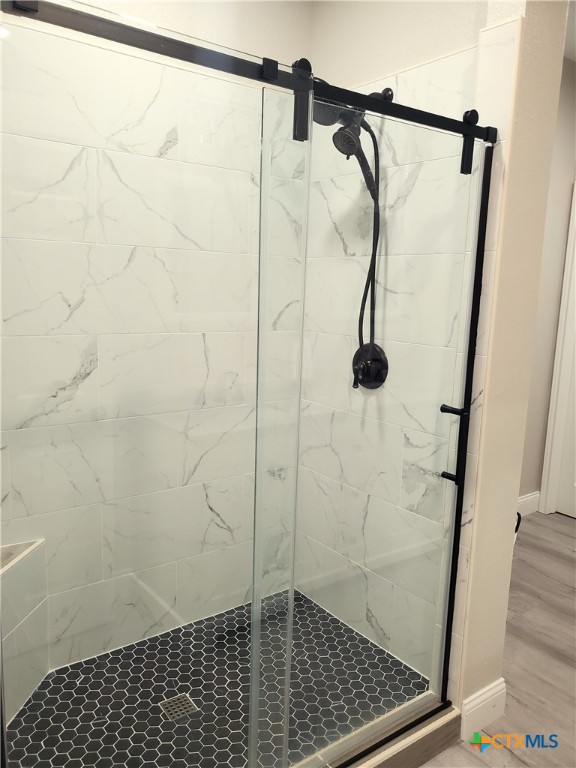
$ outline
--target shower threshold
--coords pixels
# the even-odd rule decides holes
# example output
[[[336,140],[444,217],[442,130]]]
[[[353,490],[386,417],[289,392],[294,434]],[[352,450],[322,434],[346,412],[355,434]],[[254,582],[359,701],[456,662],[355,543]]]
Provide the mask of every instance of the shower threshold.
[[[246,605],[50,673],[8,727],[9,768],[149,768],[165,766],[172,768],[247,768],[250,689],[250,605]],[[427,679],[331,615],[306,596],[295,593],[290,668],[290,708],[287,741],[289,765],[297,763],[427,690]],[[258,765],[273,767],[280,764],[285,743],[286,625],[287,592],[265,599],[262,608],[260,648],[260,705]],[[161,703],[180,695],[186,695],[195,705],[177,721],[168,718]]]

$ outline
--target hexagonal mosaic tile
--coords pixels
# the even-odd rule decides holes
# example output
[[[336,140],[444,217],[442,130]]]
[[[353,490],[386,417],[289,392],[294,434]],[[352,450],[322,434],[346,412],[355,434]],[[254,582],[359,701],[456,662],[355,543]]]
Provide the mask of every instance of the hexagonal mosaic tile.
[[[244,606],[65,668],[49,674],[8,728],[9,768],[155,768],[159,767],[244,768],[248,765],[248,735],[250,680],[250,606]],[[285,742],[284,728],[286,671],[290,667],[290,705],[287,750],[292,765],[425,691],[429,681],[299,593],[295,593],[291,653],[287,665],[288,594],[283,593],[264,600],[261,618],[259,679],[258,764],[272,767],[280,764]],[[160,703],[181,694],[187,695],[198,708],[187,720],[170,721]]]

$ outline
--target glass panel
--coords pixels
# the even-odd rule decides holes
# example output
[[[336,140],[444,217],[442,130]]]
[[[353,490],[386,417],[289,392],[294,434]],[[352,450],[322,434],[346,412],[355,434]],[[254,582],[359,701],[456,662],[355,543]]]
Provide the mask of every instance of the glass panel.
[[[455,469],[456,420],[439,412],[443,403],[460,406],[463,394],[462,364],[466,348],[473,231],[468,225],[470,209],[475,211],[478,167],[472,176],[460,175],[461,138],[375,116],[367,116],[380,149],[380,236],[376,272],[375,342],[384,350],[389,366],[385,384],[377,389],[353,388],[352,360],[358,348],[358,316],[370,261],[374,207],[367,183],[374,172],[373,148],[367,131],[360,127],[363,116],[346,110],[332,126],[326,105],[316,104],[314,128],[306,274],[295,579],[296,609],[310,616],[309,665],[317,670],[312,686],[320,709],[309,722],[310,741],[319,750],[373,722],[381,734],[383,716],[410,718],[421,705],[438,699],[439,693],[454,512],[453,484],[439,475]],[[336,147],[358,136],[372,170],[363,172],[354,155],[348,159]],[[307,701],[293,687],[291,715],[305,725]],[[349,749],[353,736],[324,755]],[[369,338],[368,310],[364,326],[364,342]],[[362,739],[370,738],[370,728],[362,730]]]
[[[298,459],[298,419],[300,398],[305,244],[310,142],[293,141],[294,95],[264,88],[263,100],[259,296],[255,510],[254,585],[253,603],[251,732],[249,766],[286,766],[290,761],[288,677],[292,655],[293,591],[296,479]]]
[[[197,764],[221,765],[247,758],[249,700],[255,422],[255,359],[257,312],[261,89],[195,72],[185,65],[54,29],[39,31],[15,23],[3,24],[2,462],[2,616],[4,681],[10,764],[31,764],[38,753],[43,765],[151,764]],[[175,723],[160,704],[180,694],[190,697],[195,711]]]

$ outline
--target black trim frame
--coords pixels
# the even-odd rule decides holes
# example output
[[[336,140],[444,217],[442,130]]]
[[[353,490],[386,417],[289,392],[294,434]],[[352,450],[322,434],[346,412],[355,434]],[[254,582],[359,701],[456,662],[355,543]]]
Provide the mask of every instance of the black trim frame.
[[[455,412],[460,417],[455,475],[446,477],[455,482],[457,488],[450,574],[446,623],[441,695],[443,701],[447,695],[454,612],[454,606],[457,581],[458,559],[464,496],[473,381],[482,287],[489,200],[494,146],[488,145],[485,149],[479,212],[474,275],[472,294],[463,404],[461,410],[444,405],[439,410],[445,413]],[[450,473],[441,473],[445,477]]]
[[[309,95],[312,90],[315,98],[335,102],[356,109],[459,135],[464,139],[461,173],[470,173],[474,139],[483,140],[487,145],[484,160],[467,356],[464,401],[462,409],[443,405],[440,411],[460,416],[456,473],[442,473],[445,478],[454,481],[457,486],[452,554],[447,607],[445,646],[442,671],[441,703],[409,724],[390,734],[379,742],[360,752],[351,760],[339,764],[339,768],[345,768],[452,705],[447,699],[448,679],[462,512],[473,376],[480,303],[493,149],[498,137],[496,128],[477,126],[477,113],[467,112],[461,121],[330,85],[313,77],[311,73],[293,66],[290,71],[281,68],[275,60],[265,58],[258,62],[127,25],[120,22],[43,0],[1,0],[0,9],[7,14],[32,18],[38,21],[108,40],[178,60],[293,91],[295,95],[294,139],[304,141],[308,139]],[[4,713],[0,702],[0,738],[5,734]],[[2,737],[0,765],[6,764],[5,741]],[[0,666],[0,687],[2,679]]]

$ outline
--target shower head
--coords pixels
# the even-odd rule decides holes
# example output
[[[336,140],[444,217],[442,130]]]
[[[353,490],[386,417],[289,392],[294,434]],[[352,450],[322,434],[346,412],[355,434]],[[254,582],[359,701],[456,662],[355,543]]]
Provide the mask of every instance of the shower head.
[[[337,130],[333,136],[333,143],[337,150],[348,157],[352,155],[356,155],[361,151],[360,136],[360,126],[354,123],[348,125],[344,125]]]

